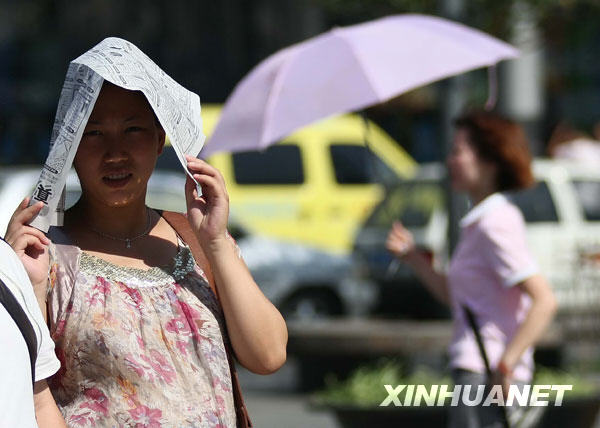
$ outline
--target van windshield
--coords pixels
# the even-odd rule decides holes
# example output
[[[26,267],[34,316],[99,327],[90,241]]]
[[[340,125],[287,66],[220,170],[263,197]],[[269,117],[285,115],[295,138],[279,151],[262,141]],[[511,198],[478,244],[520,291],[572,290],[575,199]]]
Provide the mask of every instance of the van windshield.
[[[340,142],[333,142],[330,147],[330,153],[337,183],[342,184],[398,183],[399,179],[395,172],[368,148],[362,145]]]
[[[385,199],[376,208],[367,222],[366,226],[381,228],[387,228],[395,221],[401,221],[406,228],[417,228],[426,226],[435,210],[443,208],[445,198],[444,190],[441,183],[429,181],[414,181],[400,184],[388,189]]]

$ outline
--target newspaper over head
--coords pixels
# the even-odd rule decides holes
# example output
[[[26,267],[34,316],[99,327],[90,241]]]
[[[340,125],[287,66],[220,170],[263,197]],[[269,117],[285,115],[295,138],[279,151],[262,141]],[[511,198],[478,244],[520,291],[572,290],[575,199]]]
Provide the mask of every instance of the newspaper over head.
[[[31,199],[31,204],[42,201],[45,205],[38,216],[30,224],[46,233],[50,226],[61,226],[63,221],[66,179],[72,164],[89,117],[105,80],[129,90],[140,91],[144,94],[166,133],[185,171],[190,175],[186,166],[185,155],[197,156],[202,148],[205,138],[202,131],[201,109],[199,96],[181,86],[171,78],[137,47],[128,41],[118,38],[112,37],[106,39],[70,63],[60,97],[50,143],[50,151]]]

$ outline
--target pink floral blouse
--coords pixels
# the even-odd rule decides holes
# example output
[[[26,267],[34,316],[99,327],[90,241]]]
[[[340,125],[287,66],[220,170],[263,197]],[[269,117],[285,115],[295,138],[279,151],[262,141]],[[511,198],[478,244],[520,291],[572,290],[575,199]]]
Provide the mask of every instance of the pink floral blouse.
[[[230,370],[224,344],[227,339],[223,315],[201,269],[196,265],[188,247],[182,243],[171,266],[163,268],[140,269],[118,266],[82,251],[69,243],[59,229],[52,228],[50,287],[48,293],[48,315],[51,333],[62,368],[50,381],[51,390],[69,427],[212,427],[227,428],[236,426]]]

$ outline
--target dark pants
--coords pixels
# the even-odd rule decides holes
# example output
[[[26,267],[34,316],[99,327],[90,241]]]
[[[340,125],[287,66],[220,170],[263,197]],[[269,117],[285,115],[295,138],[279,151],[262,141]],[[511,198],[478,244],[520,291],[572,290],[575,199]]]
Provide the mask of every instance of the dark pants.
[[[449,420],[448,428],[503,428],[503,409],[497,406],[467,406],[462,403],[462,390],[459,405],[450,407]],[[505,407],[508,418],[511,423],[510,426],[522,428],[535,426],[536,423],[541,415],[542,407],[522,407],[517,403],[513,403],[513,405]],[[461,369],[453,369],[452,376],[455,385],[467,385],[471,385],[471,391],[469,395],[469,400],[474,400],[477,395],[477,389],[479,385],[487,385],[486,375]],[[517,385],[521,391],[525,384],[524,382],[514,381],[513,384]],[[489,394],[490,389],[487,386],[483,396],[482,403]]]

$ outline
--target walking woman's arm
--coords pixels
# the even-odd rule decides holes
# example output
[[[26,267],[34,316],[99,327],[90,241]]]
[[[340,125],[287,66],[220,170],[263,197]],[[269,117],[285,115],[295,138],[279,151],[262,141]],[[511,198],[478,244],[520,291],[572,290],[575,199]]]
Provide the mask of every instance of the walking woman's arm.
[[[416,248],[412,235],[401,223],[395,222],[388,236],[386,243],[386,248],[411,268],[419,279],[433,296],[443,303],[449,304],[449,296],[446,275],[440,273],[435,270],[428,259]]]
[[[549,325],[557,309],[557,303],[553,293],[548,283],[542,275],[535,275],[517,285],[532,298],[532,304],[525,319],[518,329],[514,337],[507,345],[500,361],[511,371],[525,350],[536,343]]]
[[[194,183],[189,177],[186,186],[186,196],[188,208],[188,219],[198,238],[210,263],[218,290],[233,348],[240,363],[250,371],[261,374],[269,374],[279,369],[286,361],[287,329],[284,319],[276,308],[264,295],[252,277],[242,258],[238,256],[236,247],[232,239],[228,237],[226,231],[229,209],[229,203],[224,180],[219,171],[204,161],[188,156],[188,168],[202,187],[203,196],[199,197]]]

